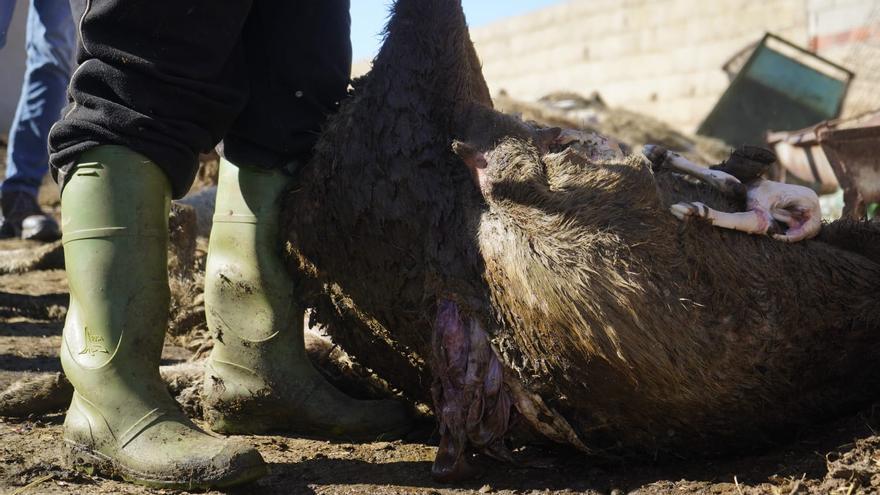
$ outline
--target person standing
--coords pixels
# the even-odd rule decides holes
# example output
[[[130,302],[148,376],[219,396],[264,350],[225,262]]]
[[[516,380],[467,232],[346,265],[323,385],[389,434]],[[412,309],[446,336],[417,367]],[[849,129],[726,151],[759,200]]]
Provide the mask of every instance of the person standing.
[[[37,199],[39,187],[49,167],[48,160],[47,138],[51,127],[59,117],[66,102],[66,90],[72,70],[75,41],[75,29],[68,0],[30,0],[26,31],[26,68],[21,92],[14,119],[10,128],[5,179],[0,186],[0,208],[2,212],[0,223],[0,238],[20,238],[45,241],[56,241],[61,235],[56,221],[40,209]],[[15,0],[0,0],[0,49],[4,46],[16,4]]]
[[[303,337],[304,305],[283,263],[279,238],[280,197],[295,181],[300,165],[309,159],[323,123],[347,95],[351,65],[349,0],[105,0],[101,2],[75,0],[74,11],[79,25],[78,65],[70,84],[71,104],[50,134],[51,165],[61,187],[64,254],[71,300],[62,337],[61,362],[75,392],[64,423],[64,449],[72,467],[151,486],[174,488],[228,487],[260,478],[267,469],[259,452],[245,442],[206,433],[186,417],[164,386],[158,371],[167,320],[169,300],[167,265],[169,203],[189,191],[198,168],[198,154],[222,142],[216,208],[209,244],[205,282],[206,318],[215,340],[204,381],[205,417],[209,429],[221,434],[259,434],[275,430],[337,438],[385,438],[403,433],[410,426],[406,408],[394,401],[354,400],[327,383],[306,358]]]

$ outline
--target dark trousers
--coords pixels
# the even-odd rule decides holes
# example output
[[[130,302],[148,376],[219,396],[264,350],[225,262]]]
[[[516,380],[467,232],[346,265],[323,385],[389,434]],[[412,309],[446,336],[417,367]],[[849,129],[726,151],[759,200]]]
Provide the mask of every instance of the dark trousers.
[[[69,87],[70,103],[49,135],[52,168],[61,186],[82,152],[103,144],[122,144],[154,160],[169,177],[175,198],[186,194],[198,170],[198,153],[208,151],[222,140],[221,153],[236,165],[284,168],[308,155],[328,114],[334,111],[346,94],[350,76],[351,58],[349,0],[72,0],[73,11],[79,30],[78,65]]]

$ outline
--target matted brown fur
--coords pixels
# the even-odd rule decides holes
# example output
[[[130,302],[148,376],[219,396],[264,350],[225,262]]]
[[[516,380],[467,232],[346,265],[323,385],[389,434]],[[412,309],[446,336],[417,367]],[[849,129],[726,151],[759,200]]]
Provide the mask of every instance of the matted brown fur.
[[[846,229],[880,241],[875,225],[834,227],[839,235],[794,245],[676,220],[666,209],[671,202],[699,200],[724,212],[739,209],[713,191],[666,172],[654,175],[638,156],[617,162],[593,163],[569,154],[545,156],[521,125],[492,111],[458,0],[399,0],[374,68],[324,132],[314,160],[284,201],[283,219],[291,268],[302,292],[319,308],[316,314],[346,351],[415,400],[427,398],[432,377],[426,365],[437,298],[453,298],[464,312],[483,320],[509,371],[563,415],[594,451],[650,453],[674,448],[679,454],[708,453],[772,439],[778,428],[836,413],[877,395],[880,367],[874,366],[880,347],[880,314],[874,299],[880,286],[880,264],[858,252],[846,251]],[[491,189],[485,198],[478,192],[466,167],[450,150],[455,139],[473,143],[489,157]]]
[[[486,299],[479,274],[483,271],[474,238],[476,225],[469,206],[480,202],[467,171],[450,149],[455,130],[475,101],[491,105],[458,0],[402,0],[396,3],[385,43],[369,76],[358,82],[353,96],[330,122],[316,148],[316,154],[302,178],[285,199],[282,230],[288,233],[292,271],[315,275],[323,288],[310,284],[302,288],[326,295],[314,301],[316,319],[327,323],[334,337],[344,348],[357,349],[361,361],[415,398],[428,401],[431,379],[425,367],[437,290],[451,290],[479,306]]]
[[[522,380],[567,418],[593,448],[652,450],[672,448],[713,452],[772,440],[779,427],[835,413],[876,396],[880,371],[871,364],[880,351],[880,307],[875,302],[880,283],[880,267],[875,260],[835,247],[853,229],[880,242],[880,229],[869,223],[832,226],[824,241],[790,245],[696,223],[681,224],[668,211],[668,205],[693,197],[725,212],[739,208],[712,189],[693,184],[667,171],[655,176],[639,156],[620,163],[584,163],[563,154],[544,161],[530,146],[511,140],[501,145],[489,159],[498,167],[478,238],[486,265],[486,280],[502,330],[495,341]]]

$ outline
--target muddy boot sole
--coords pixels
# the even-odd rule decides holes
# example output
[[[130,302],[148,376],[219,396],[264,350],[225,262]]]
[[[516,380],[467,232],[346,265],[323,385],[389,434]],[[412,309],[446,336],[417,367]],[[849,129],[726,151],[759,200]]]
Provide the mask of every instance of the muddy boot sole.
[[[63,449],[64,458],[67,466],[76,471],[91,476],[98,475],[104,477],[119,479],[127,482],[152,488],[183,490],[194,490],[221,489],[253,482],[266,474],[268,470],[265,464],[257,465],[239,470],[233,476],[220,474],[210,475],[201,480],[162,478],[133,470],[121,465],[105,455],[89,447],[69,440],[65,440]],[[180,474],[191,473],[185,468],[180,468]]]

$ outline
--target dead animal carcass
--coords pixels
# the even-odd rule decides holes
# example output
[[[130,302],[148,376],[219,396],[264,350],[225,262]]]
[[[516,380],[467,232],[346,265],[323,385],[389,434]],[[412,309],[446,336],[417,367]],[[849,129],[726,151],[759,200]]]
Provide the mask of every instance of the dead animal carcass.
[[[781,429],[840,412],[874,396],[880,388],[880,308],[875,301],[880,282],[877,226],[860,223],[828,224],[816,239],[793,245],[695,223],[682,224],[668,212],[671,204],[697,200],[720,212],[740,207],[715,189],[689,182],[665,169],[654,173],[642,155],[624,156],[600,143],[561,143],[559,129],[539,129],[493,110],[458,0],[398,0],[385,43],[368,76],[355,84],[354,95],[330,122],[300,182],[285,198],[284,226],[290,267],[338,344],[412,398],[433,401],[443,437],[434,472],[442,480],[468,475],[467,453],[471,448],[508,459],[504,440],[512,425],[527,426],[555,441],[597,452],[706,454],[752,445],[775,437]]]

